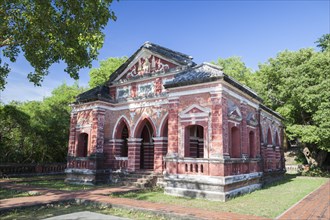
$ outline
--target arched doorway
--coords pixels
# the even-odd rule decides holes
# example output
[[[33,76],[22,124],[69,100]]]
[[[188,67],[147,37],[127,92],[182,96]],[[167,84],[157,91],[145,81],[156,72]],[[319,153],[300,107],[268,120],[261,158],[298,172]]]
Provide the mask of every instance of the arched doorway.
[[[153,169],[154,167],[154,147],[153,138],[155,135],[155,133],[154,129],[149,120],[145,119],[144,119],[141,124],[140,131],[137,136],[137,137],[143,139],[141,140],[140,157],[140,169]]]
[[[198,125],[190,125],[185,128],[185,154],[184,152],[185,157],[199,158],[203,158],[204,156],[204,129],[202,126]]]
[[[121,118],[118,124],[115,129],[114,138],[118,139],[122,141],[120,145],[117,145],[115,155],[117,156],[124,157],[128,157],[128,139],[130,135],[129,126],[128,128],[127,121],[123,118]]]
[[[83,133],[79,134],[78,140],[77,157],[87,157],[88,151],[88,134],[86,133]]]

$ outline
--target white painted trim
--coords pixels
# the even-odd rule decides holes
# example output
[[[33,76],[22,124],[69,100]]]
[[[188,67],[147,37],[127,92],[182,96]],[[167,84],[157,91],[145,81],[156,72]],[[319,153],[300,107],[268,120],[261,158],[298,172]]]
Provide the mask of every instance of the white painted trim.
[[[125,115],[121,115],[123,116],[120,116],[118,120],[116,121],[113,131],[112,138],[115,139],[115,132],[117,127],[119,123],[122,119],[125,119],[128,124],[128,125],[130,129],[131,132],[131,127],[130,122]],[[129,134],[129,138],[131,135],[132,134]]]
[[[168,141],[168,138],[166,137],[153,137],[153,140],[156,141]]]
[[[192,124],[190,125],[195,125],[197,121],[198,122],[208,122],[209,119],[207,118],[208,119],[204,118],[195,118],[191,119],[179,119],[179,122],[191,122]]]
[[[153,128],[156,128],[155,132],[156,132],[155,136],[157,137],[158,136],[157,131],[157,127],[154,125],[156,125],[153,119],[146,113],[142,113],[142,114],[136,122],[132,132],[132,136],[135,135],[136,129],[139,124],[141,121],[142,120],[147,118],[151,120],[149,121],[153,124]],[[147,117],[144,117],[145,116]]]
[[[142,138],[127,138],[128,144],[130,144],[130,142],[141,142],[142,140]]]
[[[166,119],[168,119],[168,117],[169,113],[167,111],[166,113],[161,121],[160,125],[158,129],[158,132],[157,137],[160,137],[161,129],[162,128],[164,124]]]
[[[181,112],[179,114],[180,117],[182,117],[186,115],[188,115],[190,117],[191,115],[195,115],[197,116],[195,117],[199,117],[197,115],[201,114],[205,114],[206,112],[208,117],[211,110],[209,108],[200,106],[201,105],[193,104]],[[194,113],[186,114],[193,109],[196,108],[204,113]]]
[[[83,125],[78,124],[77,123],[76,128],[83,129],[85,128],[89,128],[93,125],[89,124]]]
[[[110,138],[109,143],[114,143],[114,144],[118,143],[122,143],[125,141],[122,139],[111,139]]]
[[[129,102],[125,104],[122,106],[118,106],[112,107],[99,104],[97,104],[93,106],[84,107],[80,108],[75,108],[73,111],[72,109],[72,113],[76,113],[81,111],[92,110],[96,109],[101,108],[105,110],[116,111],[134,109],[148,107],[152,107],[156,105],[161,106],[159,105],[164,105],[169,104],[169,101],[165,98],[161,99],[159,98],[155,98],[150,100],[156,100],[152,102],[141,102],[141,100]],[[115,104],[117,105],[124,104],[122,103],[118,103],[120,104]],[[158,101],[157,100],[161,100],[160,101],[156,102]]]
[[[207,88],[198,89],[195,85],[180,87],[173,89],[168,89],[169,93],[169,98],[172,97],[188,95],[192,95],[205,93],[209,93],[211,94],[225,92],[229,94],[231,96],[241,101],[241,102],[245,102],[252,107],[256,109],[260,108],[259,107],[259,104],[254,103],[242,96],[229,89],[224,87],[220,84],[223,81],[214,81],[216,82],[209,83],[207,84],[211,86]],[[184,88],[191,89],[193,90],[179,91],[175,91],[175,89],[181,89]],[[206,83],[204,84],[198,84],[201,85],[206,85]]]
[[[109,88],[112,88],[120,86],[126,86],[132,83],[136,83],[137,84],[141,82],[148,81],[153,81],[157,78],[163,78],[161,79],[171,76],[173,76],[178,73],[182,71],[183,70],[172,70],[172,71],[161,74],[155,73],[157,74],[153,76],[153,75],[147,78],[146,76],[144,79],[144,77],[136,79],[137,80],[130,80],[123,82],[114,82],[114,84],[109,86]]]

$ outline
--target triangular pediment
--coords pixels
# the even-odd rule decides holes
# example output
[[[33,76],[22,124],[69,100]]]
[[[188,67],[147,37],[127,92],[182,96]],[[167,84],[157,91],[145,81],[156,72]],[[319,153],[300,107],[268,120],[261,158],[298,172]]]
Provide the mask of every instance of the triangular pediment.
[[[233,101],[229,100],[228,101],[228,116],[230,119],[234,119],[235,120],[240,121],[242,120],[242,116],[241,112],[239,108]]]
[[[209,116],[210,112],[210,109],[208,108],[203,107],[196,104],[194,104],[184,110],[180,113],[179,112],[179,116],[182,118],[189,117],[205,117]]]
[[[120,77],[121,78],[128,79],[133,78],[139,76],[143,76],[148,74],[151,75],[154,73],[161,73],[166,72],[179,66],[179,64],[152,53],[146,50],[142,50],[141,52],[134,60],[123,72]]]
[[[119,81],[124,81],[136,78],[152,76],[157,74],[165,73],[174,70],[181,69],[185,66],[194,66],[195,64],[190,56],[177,52],[171,50],[152,43],[147,42],[138,50],[121,66],[110,76],[110,82]]]
[[[249,112],[247,118],[247,124],[253,126],[257,126],[258,124],[258,123],[255,113],[251,112]]]

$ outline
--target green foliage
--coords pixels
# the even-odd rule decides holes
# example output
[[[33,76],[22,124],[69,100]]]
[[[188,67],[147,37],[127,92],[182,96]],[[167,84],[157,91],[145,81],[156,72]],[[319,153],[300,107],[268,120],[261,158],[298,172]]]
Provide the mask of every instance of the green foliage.
[[[330,49],[330,34],[325,34],[314,43],[317,43],[317,48],[318,46],[321,50],[323,52],[329,49]]]
[[[330,58],[327,52],[316,52],[312,49],[302,49],[295,52],[289,51],[285,51],[278,54],[276,58],[272,58],[266,63],[260,66],[260,70],[256,73],[260,82],[259,92],[263,97],[266,104],[280,113],[286,120],[286,131],[289,139],[293,140],[297,139],[305,146],[315,149],[330,151],[330,120],[329,116],[330,112],[330,71]]]
[[[318,167],[312,167],[306,171],[304,171],[300,174],[303,176],[318,177],[323,177],[330,178],[330,174],[329,171],[324,170]]]
[[[116,20],[116,17],[110,7],[112,0],[101,0],[97,1],[83,0],[42,0],[37,1],[33,0],[5,0],[1,2],[0,15],[0,47],[4,56],[8,58],[11,62],[15,62],[18,55],[22,50],[26,59],[36,71],[28,74],[28,79],[36,85],[40,85],[44,77],[48,74],[48,70],[51,65],[60,61],[64,61],[67,65],[66,71],[73,79],[78,79],[78,71],[82,68],[91,66],[92,60],[96,59],[99,49],[103,46],[104,36],[102,32],[109,20]],[[10,70],[7,63],[2,63],[0,58],[0,89],[4,89],[5,80]]]
[[[60,162],[65,161],[67,150],[67,145],[69,133],[70,117],[70,108],[69,104],[73,102],[76,96],[84,91],[84,88],[80,88],[77,84],[70,86],[63,84],[52,91],[52,96],[46,98],[42,101],[33,101],[22,103],[11,103],[0,108],[0,121],[1,125],[0,132],[0,161],[3,162],[29,163],[34,162]]]
[[[111,57],[106,60],[100,62],[100,67],[91,69],[90,74],[89,72],[90,77],[89,86],[92,88],[101,85],[105,83],[109,80],[110,75],[122,65],[127,59],[127,57]]]
[[[33,191],[27,192],[16,190],[6,189],[0,188],[0,200],[4,199],[8,199],[22,197],[31,196],[36,195]],[[40,193],[37,193],[37,195],[40,195]]]
[[[210,62],[212,63],[219,66],[223,68],[224,73],[232,77],[236,80],[245,85],[250,86],[251,82],[250,82],[253,75],[253,73],[251,69],[247,68],[245,64],[241,59],[242,58],[234,56],[226,59],[220,58],[215,62]]]

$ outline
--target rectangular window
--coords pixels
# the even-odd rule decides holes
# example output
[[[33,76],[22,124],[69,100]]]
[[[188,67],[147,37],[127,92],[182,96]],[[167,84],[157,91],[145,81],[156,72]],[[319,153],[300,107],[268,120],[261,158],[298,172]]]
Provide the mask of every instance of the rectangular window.
[[[154,86],[152,82],[144,84],[142,84],[138,85],[138,96],[146,96],[154,93]]]
[[[118,99],[122,98],[126,98],[129,97],[130,93],[130,88],[128,87],[121,87],[123,88],[118,88],[117,91],[117,97]]]

